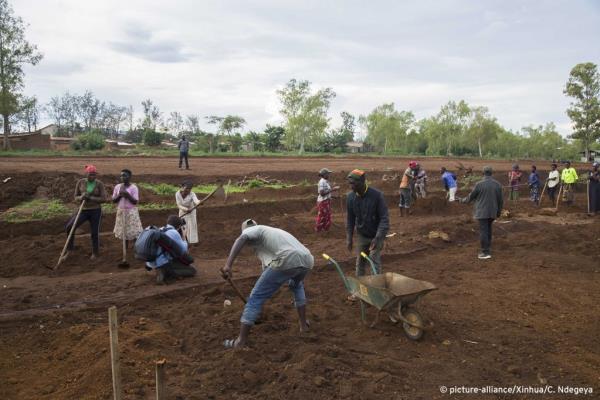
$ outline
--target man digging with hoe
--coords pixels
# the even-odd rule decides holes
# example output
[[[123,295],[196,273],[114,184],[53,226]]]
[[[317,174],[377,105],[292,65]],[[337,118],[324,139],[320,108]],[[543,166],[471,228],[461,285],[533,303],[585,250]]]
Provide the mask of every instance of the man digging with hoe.
[[[235,242],[224,267],[220,268],[223,279],[230,280],[232,276],[232,265],[242,248],[247,244],[253,247],[257,256],[261,260],[263,272],[255,284],[248,299],[241,317],[241,324],[239,336],[235,339],[225,340],[223,344],[227,348],[240,348],[247,344],[249,332],[260,315],[263,304],[275,294],[285,282],[292,292],[299,319],[301,332],[307,331],[310,325],[306,319],[306,298],[304,288],[304,279],[314,264],[314,259],[309,250],[300,243],[296,238],[286,231],[276,228],[257,224],[253,219],[247,219],[242,224],[242,233]]]

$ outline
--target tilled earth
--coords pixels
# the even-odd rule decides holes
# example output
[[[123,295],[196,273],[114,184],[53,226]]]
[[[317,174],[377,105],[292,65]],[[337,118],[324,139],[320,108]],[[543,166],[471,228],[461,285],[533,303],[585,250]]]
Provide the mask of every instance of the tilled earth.
[[[235,180],[260,174],[293,183],[316,182],[315,171],[325,165],[337,171],[332,179],[343,185],[343,175],[356,166],[367,167],[372,186],[383,189],[390,209],[392,238],[387,239],[383,257],[384,270],[431,282],[440,288],[421,299],[420,310],[434,325],[419,342],[410,341],[399,326],[384,318],[372,329],[361,323],[359,305],[348,301],[341,279],[320,256],[324,251],[339,261],[347,274],[353,274],[354,257],[345,250],[343,198],[334,198],[334,225],[326,234],[314,234],[314,187],[301,185],[283,190],[259,189],[231,196],[225,205],[216,200],[199,209],[200,244],[191,250],[200,269],[199,276],[158,287],[142,264],[129,255],[130,269],[118,269],[122,244],[111,235],[115,215],[108,214],[102,222],[101,259],[91,263],[89,235],[78,231],[76,252],[56,271],[49,270],[56,262],[66,237],[63,231],[65,218],[18,224],[0,223],[0,399],[112,399],[107,307],[118,306],[122,377],[125,399],[154,399],[154,362],[165,357],[169,399],[303,399],[307,398],[388,399],[462,398],[441,392],[440,386],[553,387],[564,386],[594,388],[593,398],[600,389],[600,218],[586,217],[584,193],[577,193],[575,206],[560,205],[558,215],[544,215],[525,198],[507,205],[511,215],[495,222],[492,260],[477,261],[478,233],[471,206],[445,202],[436,170],[442,165],[456,166],[453,160],[434,159],[422,163],[432,177],[430,198],[418,200],[410,217],[400,218],[396,205],[397,181],[383,182],[381,177],[404,169],[405,161],[381,158],[289,159],[192,159],[193,171],[173,171],[174,159],[95,159],[105,184],[113,185],[121,167],[134,169],[134,181],[176,183],[189,176],[197,183]],[[253,329],[249,348],[237,351],[223,350],[222,340],[236,336],[243,304],[218,274],[245,217],[290,231],[315,254],[316,265],[306,282],[311,333],[300,334],[290,295],[285,287],[267,304],[260,323]],[[90,162],[77,159],[1,159],[0,178],[13,178],[1,187],[2,211],[41,193],[51,198],[70,199],[80,164]],[[236,282],[242,291],[248,294],[260,270],[256,257],[246,249],[234,268]],[[162,224],[174,210],[142,211],[143,225]],[[173,200],[142,191],[142,201],[169,202]],[[431,230],[449,234],[449,241],[429,237]],[[499,395],[462,395],[466,398],[498,399]],[[496,170],[509,169],[510,163],[494,161]],[[465,165],[481,168],[482,160],[463,161]],[[526,399],[536,395],[516,394],[505,398]],[[372,307],[367,316],[370,322],[376,315]],[[550,398],[573,398],[557,394]]]

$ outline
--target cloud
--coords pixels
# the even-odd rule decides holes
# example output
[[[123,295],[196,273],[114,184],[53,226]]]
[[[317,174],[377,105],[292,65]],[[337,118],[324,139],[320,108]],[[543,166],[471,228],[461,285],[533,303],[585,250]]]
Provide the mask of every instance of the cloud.
[[[148,29],[138,26],[128,26],[125,30],[125,38],[122,40],[110,42],[110,47],[117,52],[136,57],[152,62],[167,63],[171,63],[186,62],[190,60],[190,55],[184,50],[183,45],[176,40],[165,36],[160,32],[154,32]]]

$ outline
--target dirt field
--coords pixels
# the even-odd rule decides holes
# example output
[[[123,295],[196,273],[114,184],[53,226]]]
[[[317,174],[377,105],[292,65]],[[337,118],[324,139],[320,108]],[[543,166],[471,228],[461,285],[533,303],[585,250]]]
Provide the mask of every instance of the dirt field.
[[[306,399],[445,399],[449,398],[494,399],[499,395],[452,395],[440,392],[440,386],[553,387],[565,386],[593,388],[593,395],[576,398],[595,398],[600,388],[600,217],[586,217],[584,192],[578,192],[575,206],[561,205],[557,216],[543,215],[528,200],[524,189],[520,202],[506,203],[511,215],[494,223],[493,260],[477,261],[478,233],[471,206],[446,203],[437,171],[443,164],[456,171],[455,160],[432,159],[421,162],[430,175],[430,198],[418,200],[410,217],[400,219],[395,191],[399,181],[382,181],[382,177],[405,169],[404,158],[340,158],[208,158],[191,160],[192,171],[179,171],[173,158],[105,158],[89,160],[70,158],[0,158],[0,179],[13,178],[0,186],[0,212],[39,195],[69,200],[84,163],[93,163],[99,168],[99,180],[112,187],[121,168],[132,168],[135,182],[165,182],[177,184],[187,177],[198,183],[237,180],[259,174],[292,183],[317,182],[316,171],[325,165],[335,171],[332,180],[346,188],[343,177],[356,166],[366,168],[372,186],[384,190],[390,211],[392,237],[387,240],[383,257],[384,270],[435,283],[439,289],[423,298],[419,309],[434,325],[419,342],[408,340],[401,327],[384,318],[373,328],[361,324],[359,304],[348,302],[341,279],[320,256],[324,251],[340,261],[347,274],[353,271],[354,256],[345,251],[343,199],[334,199],[334,226],[326,235],[313,233],[315,187],[301,185],[283,190],[263,189],[232,195],[225,205],[215,200],[200,209],[199,220],[201,244],[191,250],[201,271],[197,277],[157,287],[153,275],[131,256],[129,270],[118,269],[122,244],[113,237],[114,214],[107,214],[102,220],[101,260],[89,261],[91,246],[85,229],[76,236],[76,252],[56,272],[46,268],[55,265],[65,240],[64,218],[21,224],[0,223],[0,399],[112,399],[107,307],[118,306],[122,377],[125,399],[154,399],[154,361],[166,358],[169,399]],[[218,275],[245,217],[288,230],[311,250],[317,263],[306,282],[311,333],[300,335],[289,292],[282,289],[264,310],[262,322],[252,330],[250,347],[240,351],[223,350],[222,341],[236,336],[243,304]],[[248,294],[260,270],[256,257],[247,249],[234,265],[235,281]],[[175,209],[141,212],[143,225],[162,224]],[[492,161],[502,182],[511,162]],[[173,201],[142,190],[142,201]],[[462,159],[462,163],[478,171],[486,162]],[[448,233],[450,242],[427,236],[433,230]],[[512,399],[543,398],[547,396],[518,394],[504,397]],[[571,395],[555,394],[549,398],[575,398]],[[545,179],[545,163],[537,163]],[[370,320],[376,315],[372,307],[367,314]],[[228,308],[222,304],[226,298],[233,302]],[[459,196],[469,192],[462,187]]]

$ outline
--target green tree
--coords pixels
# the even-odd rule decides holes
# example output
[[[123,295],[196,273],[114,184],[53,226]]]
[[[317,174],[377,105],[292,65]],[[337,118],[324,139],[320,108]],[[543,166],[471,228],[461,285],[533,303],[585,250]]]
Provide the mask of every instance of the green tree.
[[[263,135],[255,131],[249,131],[244,137],[244,142],[250,145],[252,149],[252,151],[264,151]]]
[[[242,128],[246,123],[245,119],[239,116],[232,115],[228,115],[222,119],[220,126],[220,131],[230,136],[238,130]]]
[[[144,132],[143,136],[144,144],[148,146],[159,146],[161,143],[163,138],[163,134],[159,132],[155,131],[151,129],[145,129]]]
[[[479,157],[483,158],[483,146],[488,143],[496,137],[499,127],[499,126],[495,119],[489,113],[487,107],[476,107],[470,109],[470,123],[467,129],[467,138],[474,140],[477,144],[477,146]]]
[[[584,148],[586,158],[589,158],[591,144],[600,139],[600,75],[595,64],[589,62],[578,64],[572,69],[564,90],[565,95],[574,98],[566,112],[574,124],[574,131],[571,137],[580,140]]]
[[[268,151],[275,152],[281,150],[281,143],[282,139],[285,135],[285,131],[283,127],[267,125],[267,126],[264,132],[265,140],[265,146]]]
[[[409,130],[416,121],[412,112],[396,110],[393,102],[376,107],[369,115],[360,117],[359,122],[366,128],[367,132],[366,142],[384,153],[406,149],[406,138]]]
[[[291,148],[298,146],[300,155],[304,152],[306,144],[311,142],[316,142],[318,138],[324,135],[329,123],[329,119],[327,113],[332,99],[336,96],[334,91],[330,88],[321,89],[314,93],[311,92],[310,82],[305,80],[299,82],[295,79],[291,79],[283,89],[277,91],[282,107],[279,111],[286,120],[285,124],[286,144]]]
[[[19,104],[23,85],[24,72],[23,67],[27,64],[36,65],[43,57],[35,45],[30,44],[25,37],[25,24],[21,18],[14,15],[14,11],[7,0],[0,0],[0,113],[3,117],[4,143],[3,147],[6,151],[10,148],[9,136],[10,132],[10,116],[18,112],[20,108]]]

